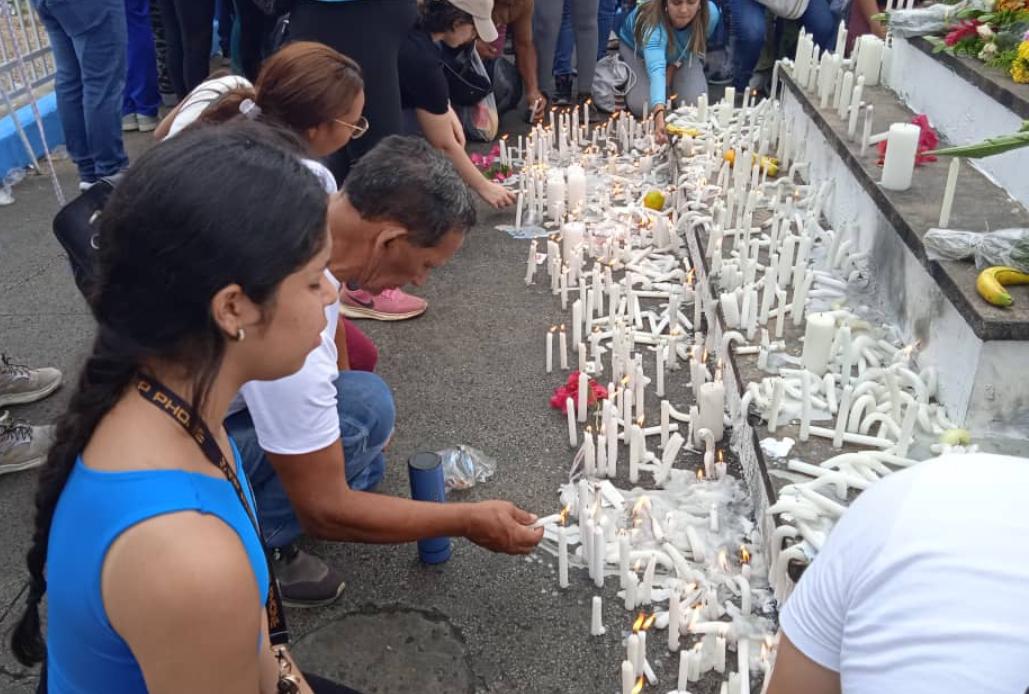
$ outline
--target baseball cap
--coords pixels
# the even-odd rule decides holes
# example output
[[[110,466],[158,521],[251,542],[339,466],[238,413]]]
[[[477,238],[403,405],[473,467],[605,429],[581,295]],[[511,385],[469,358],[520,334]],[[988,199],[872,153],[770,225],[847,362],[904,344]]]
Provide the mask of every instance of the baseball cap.
[[[477,33],[480,39],[488,43],[496,40],[499,35],[491,16],[494,4],[494,0],[447,0],[454,6],[472,15]]]

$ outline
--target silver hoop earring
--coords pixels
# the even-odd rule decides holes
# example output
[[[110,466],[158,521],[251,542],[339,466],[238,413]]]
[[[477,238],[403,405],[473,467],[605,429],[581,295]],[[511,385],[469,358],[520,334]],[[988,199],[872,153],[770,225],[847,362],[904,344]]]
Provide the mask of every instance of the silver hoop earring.
[[[246,335],[244,329],[241,327],[238,329],[235,337],[237,342],[241,342],[245,340]]]

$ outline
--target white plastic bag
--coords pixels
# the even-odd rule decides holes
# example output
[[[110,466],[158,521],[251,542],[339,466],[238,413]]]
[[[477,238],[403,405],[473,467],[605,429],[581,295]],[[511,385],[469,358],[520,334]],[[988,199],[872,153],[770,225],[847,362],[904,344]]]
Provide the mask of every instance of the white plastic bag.
[[[979,232],[933,228],[929,230],[923,238],[927,255],[931,260],[961,260],[974,257],[977,268],[981,269],[994,266],[1006,266],[1029,274],[1029,229],[1021,228],[1013,228],[984,233]]]

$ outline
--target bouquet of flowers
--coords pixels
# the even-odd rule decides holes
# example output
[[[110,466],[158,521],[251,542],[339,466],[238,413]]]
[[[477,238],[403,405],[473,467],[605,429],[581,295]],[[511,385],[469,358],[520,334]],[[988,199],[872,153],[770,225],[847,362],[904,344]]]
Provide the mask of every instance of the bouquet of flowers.
[[[485,155],[474,153],[470,155],[471,162],[490,180],[496,182],[501,183],[513,175],[513,168],[500,162],[500,149],[498,143]]]
[[[927,36],[926,40],[934,45],[935,51],[975,58],[990,66],[1005,71],[1016,83],[1029,83],[1029,0],[988,0],[983,4],[963,8],[954,13],[954,20],[948,26],[944,36]]]

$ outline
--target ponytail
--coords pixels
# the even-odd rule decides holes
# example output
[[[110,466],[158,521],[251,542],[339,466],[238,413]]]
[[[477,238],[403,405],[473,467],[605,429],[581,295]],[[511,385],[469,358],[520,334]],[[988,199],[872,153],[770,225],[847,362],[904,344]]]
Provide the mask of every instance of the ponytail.
[[[30,577],[26,608],[13,631],[11,645],[14,657],[25,666],[32,666],[46,659],[46,646],[42,636],[39,606],[46,591],[45,569],[50,529],[56,505],[79,455],[88,442],[99,422],[111,409],[131,382],[136,370],[136,363],[112,344],[116,340],[101,329],[81,375],[75,392],[65,413],[58,422],[55,440],[41,473],[35,500],[36,512],[33,538],[26,559]]]

